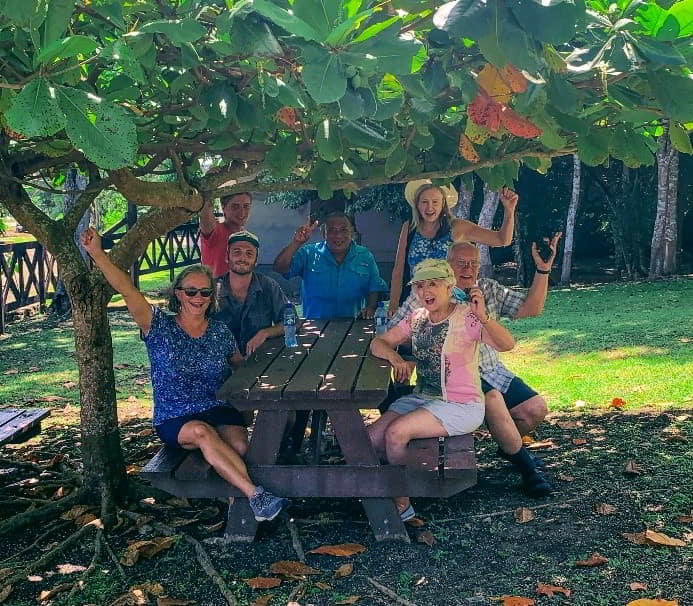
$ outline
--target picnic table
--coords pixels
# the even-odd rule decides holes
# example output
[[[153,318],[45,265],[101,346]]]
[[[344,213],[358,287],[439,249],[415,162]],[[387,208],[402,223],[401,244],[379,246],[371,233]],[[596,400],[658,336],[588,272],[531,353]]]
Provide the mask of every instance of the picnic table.
[[[50,409],[23,409],[5,408],[0,410],[0,446],[9,443],[20,443],[27,440],[36,435],[40,432],[41,424],[41,420],[50,415]]]
[[[391,497],[404,495],[438,497],[450,496],[476,483],[476,465],[472,435],[444,439],[412,440],[406,465],[382,465],[371,444],[359,409],[376,409],[387,396],[391,373],[388,362],[369,355],[369,346],[374,334],[373,321],[348,319],[304,320],[298,331],[298,348],[286,348],[280,339],[268,340],[221,387],[217,396],[241,410],[257,410],[246,460],[252,480],[278,495],[289,497],[360,498],[377,540],[394,539],[410,541]],[[140,473],[157,487],[182,497],[243,497],[239,491],[219,477],[199,453],[166,447],[161,450]],[[344,464],[321,464],[319,457],[320,423],[312,436],[314,459],[305,465],[276,465],[283,436],[292,412],[297,410],[325,411],[344,458]],[[238,541],[253,541],[257,526],[246,498],[236,498],[229,508],[226,539]]]

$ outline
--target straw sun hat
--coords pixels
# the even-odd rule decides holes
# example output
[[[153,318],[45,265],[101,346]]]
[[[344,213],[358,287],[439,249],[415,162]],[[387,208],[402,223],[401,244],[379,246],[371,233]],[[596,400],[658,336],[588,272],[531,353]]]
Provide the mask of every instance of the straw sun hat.
[[[420,190],[425,186],[433,185],[431,179],[419,179],[408,182],[405,188],[404,193],[405,198],[412,208],[415,209],[415,200]],[[458,196],[456,189],[451,185],[446,186],[435,186],[443,193],[444,199],[449,209],[451,209],[457,204]]]

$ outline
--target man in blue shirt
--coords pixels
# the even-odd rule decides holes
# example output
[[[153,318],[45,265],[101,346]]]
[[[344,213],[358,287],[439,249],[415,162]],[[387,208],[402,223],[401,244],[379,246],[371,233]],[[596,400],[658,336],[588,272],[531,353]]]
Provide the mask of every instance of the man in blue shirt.
[[[387,292],[388,286],[381,277],[373,255],[368,249],[352,241],[353,229],[350,219],[343,213],[335,212],[326,218],[323,228],[324,241],[318,243],[306,244],[318,222],[299,227],[289,245],[281,251],[274,261],[274,269],[287,277],[302,276],[302,290],[303,315],[307,318],[355,317],[372,318],[381,292]]]

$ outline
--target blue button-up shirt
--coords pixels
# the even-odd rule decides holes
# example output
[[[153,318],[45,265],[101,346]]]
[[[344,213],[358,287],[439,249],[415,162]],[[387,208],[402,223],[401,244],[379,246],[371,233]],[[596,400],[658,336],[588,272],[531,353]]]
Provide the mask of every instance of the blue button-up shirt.
[[[318,243],[303,245],[293,256],[287,277],[299,276],[303,278],[301,291],[304,317],[313,318],[356,317],[364,305],[365,300],[371,292],[384,292],[388,290],[387,285],[381,277],[373,254],[365,247],[352,243],[342,263],[338,264],[325,241]]]

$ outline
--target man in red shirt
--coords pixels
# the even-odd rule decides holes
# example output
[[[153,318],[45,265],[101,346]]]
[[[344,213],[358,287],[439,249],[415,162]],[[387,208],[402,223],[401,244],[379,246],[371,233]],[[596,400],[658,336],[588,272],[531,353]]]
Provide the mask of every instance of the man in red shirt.
[[[252,209],[252,195],[248,192],[239,192],[221,198],[221,207],[225,219],[220,223],[214,215],[214,204],[212,200],[206,202],[200,213],[200,233],[201,263],[211,268],[215,278],[225,275],[228,271],[227,244],[229,236],[234,233],[244,230]]]

